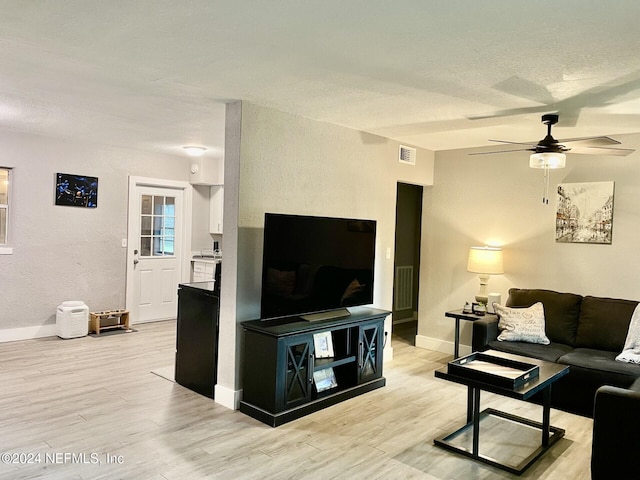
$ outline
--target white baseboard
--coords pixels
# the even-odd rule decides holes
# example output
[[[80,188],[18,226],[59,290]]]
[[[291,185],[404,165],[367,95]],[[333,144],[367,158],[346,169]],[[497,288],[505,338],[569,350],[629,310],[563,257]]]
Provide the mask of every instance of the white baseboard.
[[[56,324],[46,324],[44,325],[0,330],[0,343],[31,339],[52,336],[57,336],[57,329]]]
[[[453,342],[435,338],[418,335],[415,336],[415,347],[436,351],[453,355],[454,351],[454,344]],[[470,354],[472,351],[471,346],[460,344],[459,347],[459,354],[462,356]]]
[[[214,398],[215,402],[228,408],[234,410],[238,410],[239,408],[240,401],[242,397],[242,390],[235,390],[216,384],[214,388]]]
[[[383,362],[385,362],[393,360],[394,356],[394,354],[393,347],[389,346],[388,346],[384,348],[383,353]]]
[[[142,320],[136,319],[135,321],[131,319],[131,325],[138,324],[150,323],[168,321],[176,321],[176,317],[167,317],[169,318],[151,319]]]

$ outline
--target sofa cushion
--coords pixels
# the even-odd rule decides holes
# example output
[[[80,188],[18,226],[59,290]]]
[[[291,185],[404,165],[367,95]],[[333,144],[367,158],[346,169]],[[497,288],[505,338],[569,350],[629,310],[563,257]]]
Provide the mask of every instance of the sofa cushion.
[[[640,378],[639,376],[629,388],[629,390],[631,390],[635,392],[640,392]]]
[[[618,354],[623,350],[632,314],[638,304],[636,301],[598,297],[585,296],[582,302],[576,341],[576,347],[610,351]]]
[[[575,346],[582,296],[570,293],[563,293],[541,289],[525,289],[511,288],[505,305],[512,307],[528,307],[538,302],[542,302],[544,306],[545,318],[545,329],[547,337],[553,342]]]
[[[577,348],[559,358],[558,363],[568,365],[576,369],[588,370],[594,378],[598,377],[602,379],[598,382],[601,386],[606,384],[628,388],[637,378],[640,378],[640,365],[615,361],[616,352],[585,348]]]
[[[495,311],[499,318],[498,325],[500,332],[497,339],[500,341],[519,341],[546,345],[551,343],[545,334],[545,320],[543,304],[539,302],[529,307],[521,308],[504,307],[498,304],[494,304]]]
[[[547,345],[536,344],[521,342],[503,342],[494,340],[488,343],[488,348],[509,353],[515,354],[552,362],[557,362],[559,358],[574,350],[568,345],[552,342]]]

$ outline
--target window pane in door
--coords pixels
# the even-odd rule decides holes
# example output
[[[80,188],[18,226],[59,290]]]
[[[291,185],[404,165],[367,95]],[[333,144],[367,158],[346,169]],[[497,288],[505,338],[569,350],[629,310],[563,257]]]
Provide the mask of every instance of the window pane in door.
[[[171,216],[175,216],[175,198],[173,197],[165,197],[165,202],[164,215]]]
[[[153,219],[153,234],[156,235],[161,235],[162,233],[162,217],[160,216],[161,217],[154,216]]]
[[[163,247],[164,255],[174,255],[174,238],[172,237],[165,237],[164,239],[164,243]]]
[[[141,219],[141,235],[151,235],[151,221],[152,217],[148,216],[143,216]]]
[[[152,196],[148,195],[142,195],[141,200],[141,214],[146,215],[151,215],[152,213]]]
[[[171,217],[165,217],[164,222],[163,235],[166,237],[174,237],[175,235],[174,223],[174,219]]]
[[[140,256],[151,256],[151,237],[142,237],[141,240],[141,247]]]
[[[161,215],[163,214],[164,204],[164,198],[166,197],[158,196],[154,196],[154,207],[153,211],[154,215]]]
[[[156,256],[161,256],[163,255],[162,242],[162,237],[160,236],[154,236],[153,239],[153,255]]]

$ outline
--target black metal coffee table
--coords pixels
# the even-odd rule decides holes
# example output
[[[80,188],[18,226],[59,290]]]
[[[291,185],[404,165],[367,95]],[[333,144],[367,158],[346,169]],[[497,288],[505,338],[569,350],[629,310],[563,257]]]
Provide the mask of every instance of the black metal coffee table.
[[[435,377],[468,386],[467,413],[467,423],[453,433],[436,438],[433,444],[499,468],[520,475],[565,434],[564,430],[550,425],[551,385],[570,371],[568,366],[491,350],[482,353],[489,355],[539,366],[539,375],[522,386],[514,388],[499,386],[483,379],[478,379],[472,375],[452,374],[448,372],[448,366],[435,371]],[[490,455],[482,453],[480,447],[480,423],[490,418],[494,421],[517,423],[541,431],[541,444],[516,464],[509,464],[498,460]],[[482,390],[521,400],[527,400],[540,391],[543,397],[542,408],[543,406],[542,423],[538,422],[490,408],[480,411],[480,394]],[[455,439],[467,433],[472,428],[471,445],[453,443]]]

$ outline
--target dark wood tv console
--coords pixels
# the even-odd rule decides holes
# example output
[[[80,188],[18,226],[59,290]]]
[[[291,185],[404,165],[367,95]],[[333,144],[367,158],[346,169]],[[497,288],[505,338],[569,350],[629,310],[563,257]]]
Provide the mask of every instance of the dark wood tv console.
[[[283,424],[342,401],[384,386],[387,380],[382,376],[383,364],[383,349],[386,338],[384,330],[384,320],[391,312],[367,307],[350,307],[351,316],[309,322],[297,317],[289,317],[264,321],[258,320],[243,322],[244,336],[243,375],[243,399],[240,404],[240,411],[273,427]],[[314,346],[314,334],[326,335],[330,334],[333,356],[328,358],[318,358]],[[335,386],[319,392],[314,379],[314,375],[333,373],[335,377]]]

